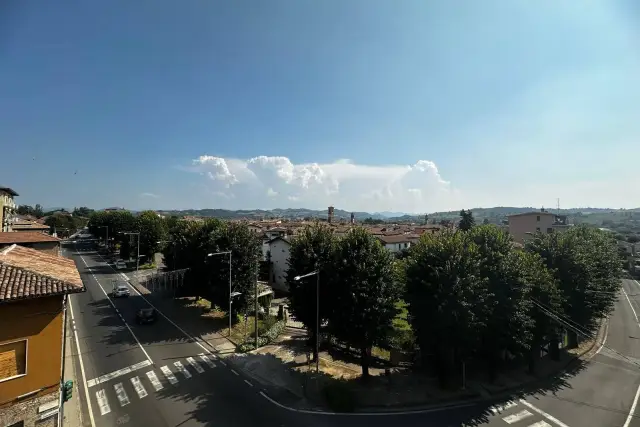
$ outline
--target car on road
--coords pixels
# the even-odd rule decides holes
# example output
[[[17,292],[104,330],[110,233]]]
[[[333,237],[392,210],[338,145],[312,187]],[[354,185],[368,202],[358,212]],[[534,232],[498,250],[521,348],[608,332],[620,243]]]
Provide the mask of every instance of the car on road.
[[[157,314],[155,308],[142,308],[137,311],[136,317],[136,322],[141,325],[146,324],[154,323],[157,319]]]
[[[127,284],[122,283],[117,285],[116,285],[113,290],[112,294],[114,298],[121,297],[129,297],[130,295],[130,290]]]
[[[121,269],[126,269],[126,263],[121,259],[117,259],[115,263],[115,268],[120,270]]]

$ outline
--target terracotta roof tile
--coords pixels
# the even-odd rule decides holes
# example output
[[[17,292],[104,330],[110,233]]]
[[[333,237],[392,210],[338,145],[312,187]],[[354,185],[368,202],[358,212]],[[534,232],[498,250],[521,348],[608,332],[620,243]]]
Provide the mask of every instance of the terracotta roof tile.
[[[0,302],[9,302],[22,299],[35,298],[60,294],[81,292],[85,289],[75,264],[72,260],[16,245],[0,251]]]
[[[13,244],[28,243],[51,242],[60,242],[61,239],[48,235],[38,232],[0,232],[0,244]]]

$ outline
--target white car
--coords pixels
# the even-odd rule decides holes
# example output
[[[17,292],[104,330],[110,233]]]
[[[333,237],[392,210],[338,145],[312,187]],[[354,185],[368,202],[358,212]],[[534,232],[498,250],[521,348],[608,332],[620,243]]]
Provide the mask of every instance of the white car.
[[[115,262],[115,265],[116,269],[126,269],[126,263],[122,260],[120,259]]]
[[[126,297],[130,296],[130,291],[129,287],[125,284],[119,284],[115,287],[114,288],[113,293],[113,297]]]

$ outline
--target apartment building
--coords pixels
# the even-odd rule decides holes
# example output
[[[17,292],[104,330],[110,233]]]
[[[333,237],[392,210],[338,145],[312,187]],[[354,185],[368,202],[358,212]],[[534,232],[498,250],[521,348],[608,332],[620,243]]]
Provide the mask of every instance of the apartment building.
[[[567,220],[566,216],[561,216],[542,210],[518,214],[508,216],[508,230],[515,242],[522,243],[527,239],[537,232],[548,233],[559,231],[563,231],[571,227]]]
[[[0,426],[45,427],[56,426],[62,375],[63,334],[65,322],[67,294],[85,291],[85,289],[74,261],[32,249],[12,245],[0,251]]]
[[[20,195],[12,189],[8,187],[4,187],[0,186],[0,232],[6,232],[11,231],[11,224],[17,208],[14,198]]]

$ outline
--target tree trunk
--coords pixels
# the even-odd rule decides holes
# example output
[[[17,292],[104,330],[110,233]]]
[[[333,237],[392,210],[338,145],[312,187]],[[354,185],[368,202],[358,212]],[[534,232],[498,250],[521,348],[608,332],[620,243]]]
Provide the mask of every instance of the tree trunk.
[[[365,347],[361,347],[360,352],[361,359],[362,375],[362,379],[366,381],[369,377],[369,362],[370,362],[368,349]]]
[[[558,337],[554,335],[551,339],[549,345],[549,352],[551,360],[555,361],[559,360],[559,342]]]
[[[536,342],[535,346],[534,344],[528,354],[528,373],[532,375],[535,374],[536,368],[536,364],[538,356],[538,352],[540,351],[540,347]]]
[[[576,332],[572,331],[568,331],[567,333],[567,337],[568,341],[567,346],[569,349],[573,349],[578,347],[578,336]]]
[[[319,355],[318,354],[318,350],[316,344],[316,332],[315,330],[311,330],[310,344],[312,348],[313,357],[312,360],[314,361],[318,360]]]

